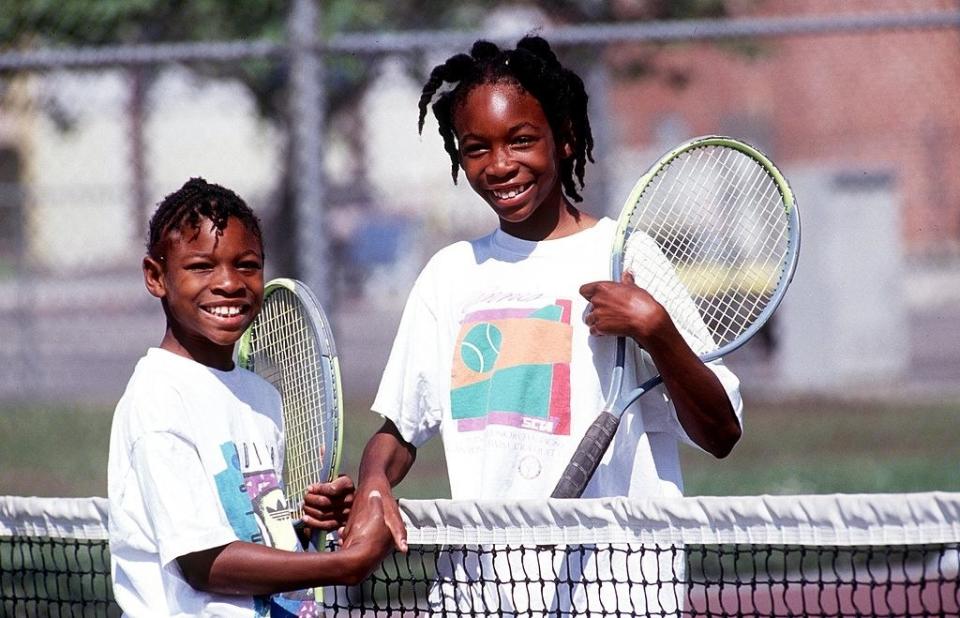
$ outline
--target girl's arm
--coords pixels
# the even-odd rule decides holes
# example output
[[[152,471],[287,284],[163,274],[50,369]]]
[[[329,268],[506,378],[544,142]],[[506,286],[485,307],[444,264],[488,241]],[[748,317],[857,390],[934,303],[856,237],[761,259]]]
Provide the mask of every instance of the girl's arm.
[[[634,284],[632,275],[625,273],[622,282],[603,281],[586,284],[579,291],[593,305],[585,320],[592,335],[613,335],[631,337],[650,354],[672,399],[680,422],[689,437],[703,449],[719,458],[727,456],[741,436],[740,425],[723,385],[710,368],[705,365],[689,347],[664,308],[648,293]]]
[[[226,545],[181,556],[177,560],[187,582],[196,589],[219,594],[244,596],[263,595],[326,585],[355,585],[368,576],[391,549],[391,537],[383,522],[383,509],[375,499],[369,508],[371,514],[367,521],[371,523],[357,530],[357,539],[350,547],[334,552],[292,552],[243,541],[236,541]]]
[[[383,425],[368,442],[364,450],[359,469],[358,484],[351,512],[344,534],[344,547],[350,547],[357,537],[359,528],[376,525],[376,521],[370,521],[371,514],[376,515],[376,509],[371,509],[371,499],[382,500],[382,523],[390,532],[397,550],[406,552],[406,530],[399,511],[398,505],[392,494],[392,487],[396,485],[404,478],[416,459],[416,447],[405,441],[392,421],[386,419]]]

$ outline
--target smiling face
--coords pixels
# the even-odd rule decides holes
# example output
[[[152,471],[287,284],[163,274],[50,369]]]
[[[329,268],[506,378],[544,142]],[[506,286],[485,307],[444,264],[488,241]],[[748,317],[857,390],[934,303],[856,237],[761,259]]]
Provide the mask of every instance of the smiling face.
[[[570,155],[569,144],[559,146],[539,101],[519,87],[506,81],[475,86],[454,110],[453,123],[459,147],[461,166],[472,188],[493,208],[500,220],[502,229],[514,236],[536,240],[554,236],[557,229],[572,208],[563,194],[560,179],[560,159]]]
[[[168,323],[161,347],[209,366],[224,369],[231,369],[233,346],[260,310],[263,300],[263,254],[260,239],[238,219],[230,217],[220,237],[209,219],[201,219],[199,231],[189,226],[168,232],[162,257],[145,257],[143,264],[146,286],[151,293],[163,301]]]

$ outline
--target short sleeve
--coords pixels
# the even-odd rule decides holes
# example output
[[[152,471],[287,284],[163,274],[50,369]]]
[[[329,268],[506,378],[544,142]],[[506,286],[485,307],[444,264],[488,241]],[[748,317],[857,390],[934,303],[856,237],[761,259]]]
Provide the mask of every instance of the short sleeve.
[[[706,363],[706,366],[712,370],[719,380],[725,391],[741,428],[743,427],[743,404],[740,392],[740,382],[738,377],[725,365],[721,359]],[[681,427],[681,436],[684,441],[689,444],[700,450],[705,450],[693,441]],[[680,426],[679,420],[676,425]],[[673,414],[676,415],[675,409]]]
[[[661,384],[639,399],[633,406],[640,404],[646,431],[653,433],[659,432],[672,434],[685,443],[703,451],[700,446],[689,437],[679,420],[674,406],[665,387]],[[724,389],[741,428],[743,427],[743,404],[741,396],[739,378],[719,359],[705,364],[717,377]],[[644,352],[638,352],[635,356],[636,361],[647,368],[648,375],[656,375],[655,367]]]
[[[442,360],[445,354],[441,349],[441,331],[436,314],[422,297],[419,279],[406,303],[397,333],[372,409],[394,423],[404,439],[417,448],[438,433],[443,409],[439,398],[444,392],[444,373]]]
[[[150,523],[153,529],[162,563],[166,565],[182,555],[223,545],[238,540],[229,523],[218,500],[216,488],[211,485],[211,478],[205,471],[199,455],[193,445],[181,437],[171,432],[148,432],[137,441],[131,453],[131,460]]]

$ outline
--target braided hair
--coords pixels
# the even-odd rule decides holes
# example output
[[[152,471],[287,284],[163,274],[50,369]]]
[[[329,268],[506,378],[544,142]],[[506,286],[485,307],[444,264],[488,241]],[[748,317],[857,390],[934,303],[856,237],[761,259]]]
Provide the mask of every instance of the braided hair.
[[[188,226],[199,233],[202,218],[207,219],[213,224],[217,237],[221,237],[230,217],[234,217],[244,224],[257,238],[262,243],[262,236],[259,219],[247,205],[236,193],[219,185],[208,182],[199,177],[190,179],[179,190],[166,196],[158,206],[150,220],[147,247],[148,254],[158,260],[163,260],[163,242],[168,232]]]
[[[444,82],[456,84],[454,88],[440,94],[432,107],[446,151],[451,159],[453,181],[457,181],[460,160],[453,123],[453,114],[474,88],[480,85],[504,82],[514,84],[535,98],[542,107],[557,143],[570,142],[574,155],[560,160],[560,178],[565,193],[576,202],[582,201],[577,188],[583,189],[586,160],[592,161],[593,139],[587,113],[587,95],[582,81],[578,75],[562,66],[546,40],[538,36],[526,36],[517,43],[516,50],[502,50],[493,43],[481,39],[474,43],[469,54],[456,54],[434,68],[423,88],[419,102],[419,130],[422,135],[427,108]]]

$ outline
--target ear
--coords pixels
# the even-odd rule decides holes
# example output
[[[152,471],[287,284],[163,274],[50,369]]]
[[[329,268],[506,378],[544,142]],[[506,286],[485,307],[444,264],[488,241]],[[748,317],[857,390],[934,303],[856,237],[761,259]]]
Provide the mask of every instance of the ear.
[[[143,258],[142,266],[144,277],[145,286],[152,296],[163,299],[166,295],[165,285],[163,276],[164,272],[163,266],[159,261],[148,255]]]

